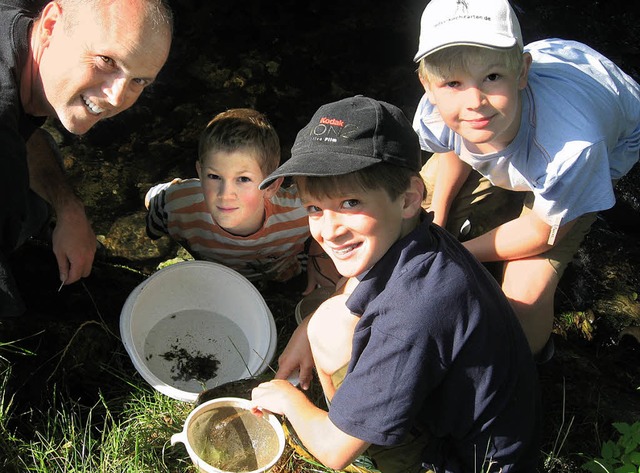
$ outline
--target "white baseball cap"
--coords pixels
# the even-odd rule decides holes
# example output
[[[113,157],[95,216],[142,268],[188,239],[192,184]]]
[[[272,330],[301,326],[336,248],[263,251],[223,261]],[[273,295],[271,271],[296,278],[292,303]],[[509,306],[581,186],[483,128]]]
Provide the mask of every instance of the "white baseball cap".
[[[414,58],[415,63],[419,61],[427,55],[450,46],[467,45],[498,49],[509,49],[517,44],[523,49],[523,42],[520,26],[514,11],[507,0],[431,0],[427,5],[422,15],[418,50]]]

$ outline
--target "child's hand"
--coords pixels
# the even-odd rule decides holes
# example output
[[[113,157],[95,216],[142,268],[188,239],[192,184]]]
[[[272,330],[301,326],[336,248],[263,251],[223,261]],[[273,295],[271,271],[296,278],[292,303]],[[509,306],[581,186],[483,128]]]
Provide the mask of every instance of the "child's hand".
[[[252,401],[253,405],[251,408],[252,412],[257,415],[262,415],[262,411],[267,410],[275,414],[286,415],[286,410],[294,404],[297,397],[302,396],[306,398],[301,392],[288,381],[280,379],[275,379],[266,383],[262,383],[252,390]]]
[[[308,390],[313,378],[313,373],[314,363],[306,330],[309,316],[307,317],[293,333],[287,345],[278,360],[278,370],[275,376],[276,379],[288,379],[294,372],[299,371],[299,386],[304,390]]]
[[[256,406],[252,406],[250,409],[251,413],[259,417],[262,417],[264,413],[264,411]]]

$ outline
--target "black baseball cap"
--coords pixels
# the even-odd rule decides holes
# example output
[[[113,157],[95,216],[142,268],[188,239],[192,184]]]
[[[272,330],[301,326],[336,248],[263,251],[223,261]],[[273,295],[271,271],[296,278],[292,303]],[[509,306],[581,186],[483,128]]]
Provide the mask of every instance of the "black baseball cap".
[[[388,103],[359,95],[320,106],[309,123],[298,133],[291,151],[291,157],[264,180],[260,185],[260,189],[267,188],[276,178],[291,176],[324,176],[339,175],[357,171],[377,163],[386,163],[418,171],[422,168],[421,153],[418,138],[409,121],[399,108]]]

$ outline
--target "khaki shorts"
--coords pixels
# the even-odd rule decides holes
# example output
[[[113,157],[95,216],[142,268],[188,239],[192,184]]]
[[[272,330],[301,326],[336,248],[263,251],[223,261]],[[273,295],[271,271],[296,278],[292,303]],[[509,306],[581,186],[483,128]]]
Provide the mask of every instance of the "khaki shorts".
[[[512,191],[493,186],[489,180],[473,170],[460,190],[451,207],[447,221],[446,229],[461,241],[466,241],[481,235],[500,225],[530,212],[533,204],[534,196],[532,192],[520,192]],[[582,242],[596,218],[597,213],[589,213],[577,218],[573,227],[554,247],[537,257],[548,260],[560,278],[567,265],[572,261]],[[432,157],[422,169],[421,174],[426,183],[428,195],[423,207],[428,208],[437,170],[437,160]]]
[[[377,469],[384,473],[427,473],[429,470],[422,465],[421,454],[427,443],[428,437],[426,433],[420,433],[417,429],[408,434],[406,439],[401,444],[391,447],[387,447],[372,445],[365,451],[365,455],[370,457],[375,463]],[[336,390],[341,385],[345,377],[347,370],[347,364],[331,376],[332,381]],[[330,404],[327,399],[327,404]]]
[[[540,258],[545,258],[552,266],[560,279],[567,266],[573,259],[581,244],[597,217],[597,213],[593,212],[581,216],[576,219],[572,228],[554,247],[538,256]],[[527,191],[521,215],[525,215],[530,212],[532,207],[534,198],[533,193]]]

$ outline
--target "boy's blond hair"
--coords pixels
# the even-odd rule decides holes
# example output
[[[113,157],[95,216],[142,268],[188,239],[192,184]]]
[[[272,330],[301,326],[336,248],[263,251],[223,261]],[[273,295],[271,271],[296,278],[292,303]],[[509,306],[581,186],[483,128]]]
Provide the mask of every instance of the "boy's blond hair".
[[[274,171],[280,163],[281,151],[279,139],[275,130],[264,114],[252,109],[243,108],[229,110],[216,115],[208,124],[199,137],[198,158],[201,163],[210,153],[219,151],[231,152],[243,149],[252,151],[255,155],[261,169],[265,176]]]
[[[292,176],[297,186],[301,195],[306,195],[316,198],[322,198],[347,194],[355,190],[362,191],[369,191],[381,189],[385,191],[393,202],[411,186],[411,177],[418,177],[422,180],[421,175],[417,172],[407,168],[386,163],[378,163],[351,173],[318,177],[312,176]],[[426,189],[423,197],[426,198]]]
[[[509,49],[500,50],[474,46],[454,46],[437,51],[423,58],[419,62],[418,73],[420,78],[430,83],[445,80],[457,71],[468,71],[471,63],[494,63],[498,61],[505,65],[508,70],[516,74],[520,73],[524,64],[523,53],[520,47],[517,45]]]

